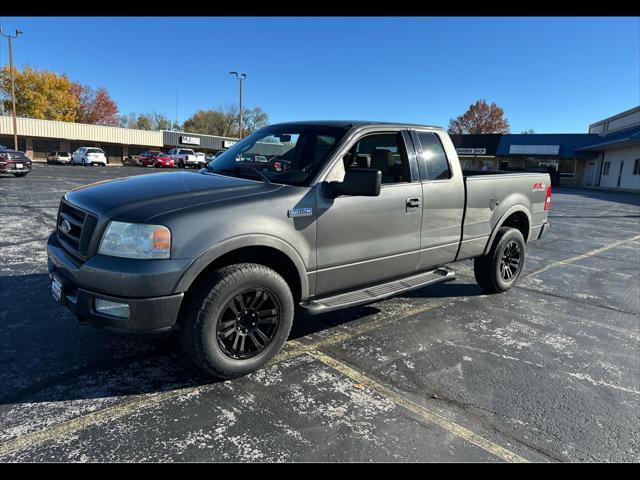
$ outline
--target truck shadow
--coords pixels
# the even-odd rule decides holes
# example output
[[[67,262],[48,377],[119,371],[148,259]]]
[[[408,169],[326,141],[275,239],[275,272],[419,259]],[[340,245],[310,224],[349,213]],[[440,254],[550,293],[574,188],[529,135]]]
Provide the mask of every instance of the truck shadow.
[[[54,301],[48,293],[49,276],[45,274],[0,277],[0,405],[96,399],[146,394],[212,384],[221,382],[202,371],[186,356],[181,347],[179,336],[175,334],[148,338],[123,336],[77,323],[73,315]],[[361,321],[382,311],[375,304],[357,307],[315,316],[302,311],[297,313],[290,339],[296,339],[353,322]],[[475,295],[482,293],[478,286],[450,283],[432,286],[396,297],[401,299],[438,298]]]

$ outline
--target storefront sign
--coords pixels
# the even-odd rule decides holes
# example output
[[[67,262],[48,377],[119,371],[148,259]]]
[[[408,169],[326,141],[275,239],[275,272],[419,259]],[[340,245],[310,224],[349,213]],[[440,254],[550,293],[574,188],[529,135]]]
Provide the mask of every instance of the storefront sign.
[[[543,155],[558,155],[560,147],[559,145],[510,145],[509,152],[511,154]]]
[[[460,155],[485,155],[486,153],[486,148],[456,148],[457,153]]]
[[[182,135],[181,137],[180,135],[180,143],[184,144],[195,145],[200,145],[200,138],[198,137],[194,137]]]
[[[228,140],[223,140],[222,145],[223,143],[223,148],[228,148],[237,143],[236,141]]]

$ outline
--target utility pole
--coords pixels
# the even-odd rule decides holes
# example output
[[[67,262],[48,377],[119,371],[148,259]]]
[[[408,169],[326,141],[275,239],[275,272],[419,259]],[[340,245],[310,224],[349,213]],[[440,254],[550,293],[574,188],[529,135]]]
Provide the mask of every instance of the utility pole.
[[[8,38],[9,55],[10,63],[10,71],[12,94],[13,122],[14,148],[16,150],[18,150],[17,130],[16,109],[15,93],[14,72],[12,54],[12,39],[17,37],[23,33],[21,30],[15,29],[15,35],[13,36],[4,33],[0,26],[0,34],[4,37]]]
[[[242,83],[245,78],[246,80],[246,74],[242,73],[240,74],[237,72],[233,71],[228,73],[232,74],[230,75],[235,75],[239,82],[239,139],[243,139],[243,120],[242,99]]]

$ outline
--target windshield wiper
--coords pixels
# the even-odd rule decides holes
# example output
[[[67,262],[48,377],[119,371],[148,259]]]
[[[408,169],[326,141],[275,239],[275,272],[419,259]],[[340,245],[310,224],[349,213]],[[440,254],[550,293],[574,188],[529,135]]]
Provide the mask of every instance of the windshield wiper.
[[[258,170],[252,167],[246,166],[236,166],[232,168],[224,168],[217,171],[220,172],[235,173],[237,174],[244,171],[244,172],[248,171],[256,174],[260,179],[269,184],[272,182],[263,174]],[[213,173],[217,173],[214,170]]]

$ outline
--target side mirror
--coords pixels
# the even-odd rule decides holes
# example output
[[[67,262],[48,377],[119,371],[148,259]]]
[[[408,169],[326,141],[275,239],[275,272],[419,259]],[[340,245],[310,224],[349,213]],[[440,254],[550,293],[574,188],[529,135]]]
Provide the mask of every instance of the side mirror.
[[[376,170],[364,168],[351,168],[346,171],[345,176],[342,182],[332,182],[329,184],[331,194],[334,198],[342,195],[359,196],[379,196],[381,187],[381,179],[382,175],[380,170]]]

